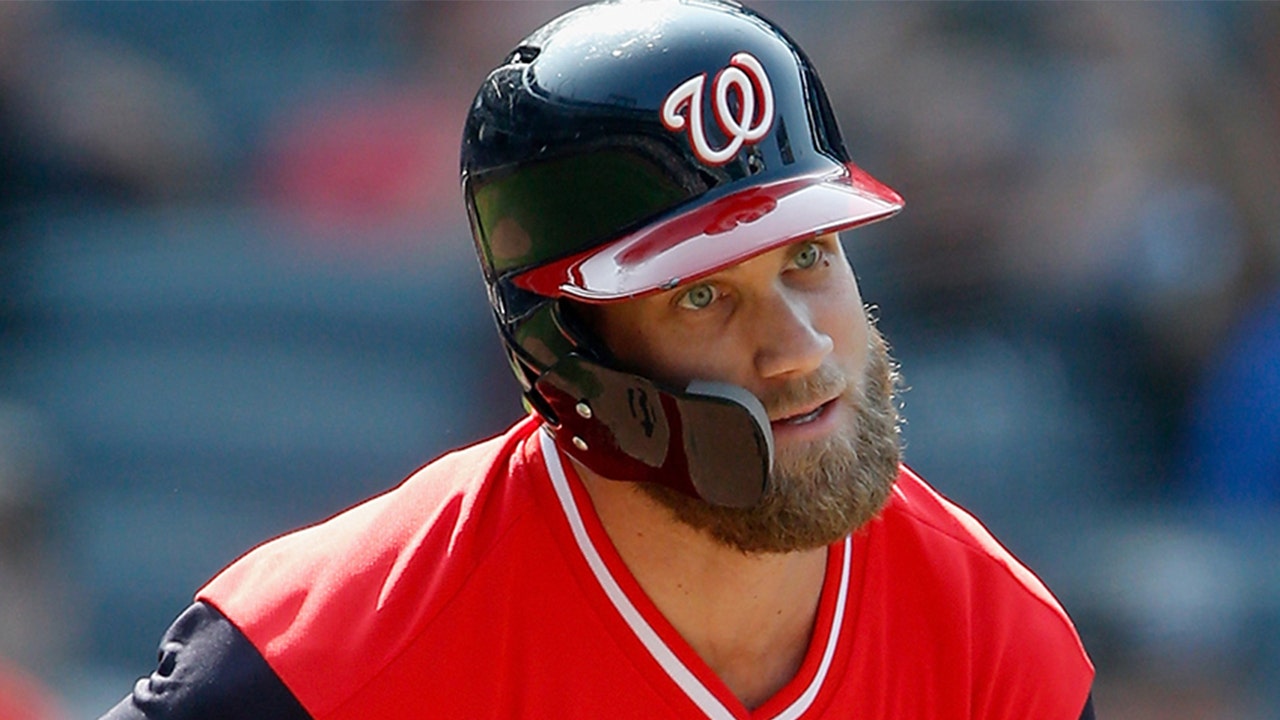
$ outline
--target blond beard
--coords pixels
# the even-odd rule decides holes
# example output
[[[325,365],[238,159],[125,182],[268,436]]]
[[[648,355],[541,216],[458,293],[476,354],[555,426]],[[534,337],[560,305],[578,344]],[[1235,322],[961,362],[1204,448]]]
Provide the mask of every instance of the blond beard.
[[[846,387],[839,401],[852,410],[852,420],[823,441],[777,453],[767,492],[760,504],[746,509],[716,506],[656,483],[638,483],[643,492],[667,508],[683,523],[706,532],[718,541],[747,553],[783,553],[827,546],[868,523],[883,508],[898,474],[901,451],[896,395],[898,375],[884,340],[874,326],[870,328],[868,361],[862,384],[842,376],[842,371],[830,366],[763,399],[767,408],[785,401],[794,405],[823,398],[835,388]]]

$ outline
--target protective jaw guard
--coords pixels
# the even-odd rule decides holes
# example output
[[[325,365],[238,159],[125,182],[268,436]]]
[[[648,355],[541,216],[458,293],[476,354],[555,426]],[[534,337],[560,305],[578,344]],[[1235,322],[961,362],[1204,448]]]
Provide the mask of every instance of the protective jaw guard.
[[[547,421],[560,447],[586,467],[613,480],[659,483],[716,505],[743,508],[758,504],[766,491],[773,460],[773,439],[766,411],[760,401],[746,389],[725,383],[693,381],[683,390],[669,389],[640,376],[614,370],[575,354],[568,355],[537,379],[533,391],[549,404],[557,422]]]

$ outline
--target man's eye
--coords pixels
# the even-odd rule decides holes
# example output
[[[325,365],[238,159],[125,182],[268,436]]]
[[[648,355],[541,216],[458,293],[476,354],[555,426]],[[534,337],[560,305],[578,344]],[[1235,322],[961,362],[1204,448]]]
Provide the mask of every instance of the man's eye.
[[[801,269],[807,269],[813,267],[821,257],[822,252],[818,245],[814,243],[807,243],[793,256],[793,262],[795,266]]]
[[[679,299],[678,305],[687,309],[699,310],[708,307],[716,299],[717,295],[715,289],[711,285],[701,284],[688,289]]]

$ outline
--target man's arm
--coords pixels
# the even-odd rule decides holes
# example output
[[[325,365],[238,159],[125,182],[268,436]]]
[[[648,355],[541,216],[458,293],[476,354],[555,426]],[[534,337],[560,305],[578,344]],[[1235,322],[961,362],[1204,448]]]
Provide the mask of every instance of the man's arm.
[[[131,694],[99,720],[313,720],[257,650],[226,617],[205,603],[197,602],[181,614],[168,629],[160,643],[158,667],[150,676],[139,679]]]

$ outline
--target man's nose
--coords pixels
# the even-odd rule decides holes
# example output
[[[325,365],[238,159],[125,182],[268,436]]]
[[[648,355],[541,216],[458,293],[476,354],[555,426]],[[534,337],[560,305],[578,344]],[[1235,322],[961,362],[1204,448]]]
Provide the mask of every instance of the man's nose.
[[[833,339],[815,325],[812,310],[802,295],[783,292],[771,296],[762,304],[754,332],[757,338],[755,362],[757,372],[764,378],[779,378],[794,375],[804,376],[818,369],[834,348]]]

